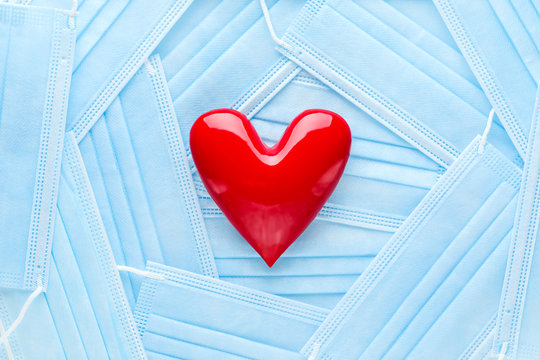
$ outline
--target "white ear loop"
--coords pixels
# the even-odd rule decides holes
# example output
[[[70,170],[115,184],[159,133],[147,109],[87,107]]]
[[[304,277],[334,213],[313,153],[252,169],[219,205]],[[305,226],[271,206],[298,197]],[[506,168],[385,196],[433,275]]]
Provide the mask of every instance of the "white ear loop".
[[[75,18],[78,6],[78,0],[72,0],[72,8],[69,14],[69,25],[71,29],[74,29],[75,27]]]
[[[266,24],[272,39],[275,43],[289,50],[292,50],[291,46],[279,38],[275,33],[270,17],[269,11],[266,3],[265,0],[260,0],[260,5],[262,9]]]
[[[40,284],[30,295],[25,302],[22,307],[17,317],[5,332],[2,333],[0,337],[0,344],[4,343],[8,344],[8,338],[16,329],[20,324],[24,318],[28,310],[33,302],[43,291],[43,286]],[[160,280],[164,280],[165,276],[161,274],[157,274],[152,272],[138,269],[131,267],[121,265],[117,265],[118,271],[126,271],[146,277]]]
[[[6,342],[11,334],[19,325],[22,321],[32,303],[37,297],[37,296],[43,292],[43,286],[40,284],[30,295],[25,302],[22,308],[17,317],[10,326],[7,330],[0,338],[0,343]]]
[[[13,354],[9,340],[7,337],[3,343],[6,353],[8,357],[8,360],[13,360],[15,359]],[[0,319],[0,336],[3,336],[5,332],[5,330],[1,321]]]
[[[143,270],[132,267],[121,265],[117,265],[117,269],[120,271],[124,271],[136,274],[145,277],[160,280],[165,280],[165,276],[162,274],[155,273],[150,271]]]
[[[493,118],[496,111],[492,108],[489,114],[488,121],[485,128],[478,147],[478,153],[481,154],[484,152],[486,143],[487,141],[487,137],[491,128],[493,122]]]

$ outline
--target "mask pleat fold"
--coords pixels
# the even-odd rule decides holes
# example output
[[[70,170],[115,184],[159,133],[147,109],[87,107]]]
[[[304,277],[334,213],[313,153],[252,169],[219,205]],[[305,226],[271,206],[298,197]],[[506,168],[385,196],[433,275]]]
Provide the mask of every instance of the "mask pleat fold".
[[[510,1],[506,2],[498,2],[494,1],[489,3],[490,7],[497,18],[508,39],[512,44],[514,49],[519,55],[523,62],[531,79],[537,83],[540,81],[540,54],[539,49],[535,43],[521,17],[516,8],[519,3]],[[534,17],[534,12],[529,13],[529,16],[526,15],[527,10],[522,15],[535,18],[532,23],[528,24],[532,26],[531,30],[534,31],[534,22],[540,21],[538,15]],[[522,8],[528,1],[522,1]]]
[[[181,95],[190,85],[194,81],[229,48],[238,39],[233,36],[235,32],[244,32],[257,19],[256,6],[245,6],[244,2],[236,1],[235,7],[231,9],[230,2],[221,4],[203,19],[203,23],[208,21],[209,27],[198,26],[177,45],[178,52],[173,52],[163,59],[164,70],[171,90],[173,101]],[[205,34],[204,39],[201,43],[200,34],[202,30]],[[192,43],[192,37],[197,39],[197,43]],[[220,11],[222,6],[226,12]],[[227,12],[234,10],[231,14]]]
[[[459,248],[458,244],[463,237],[459,235],[435,264],[431,268],[425,276],[430,285],[426,286],[422,281],[418,283],[417,287],[408,294],[398,309],[363,354],[363,358],[369,358],[375,355],[371,350],[380,351],[386,347],[388,354],[380,352],[377,356],[405,356],[410,349],[405,351],[403,343],[407,343],[411,347],[421,339],[421,334],[425,334],[437,320],[440,315],[455,301],[478,273],[483,271],[482,267],[487,263],[492,263],[491,257],[496,250],[494,257],[504,261],[504,252],[508,245],[508,234],[512,226],[512,218],[515,211],[515,201],[512,201],[497,215],[479,237],[468,237],[477,241]],[[459,259],[455,264],[446,259]],[[433,283],[434,276],[438,278],[439,283]],[[490,282],[496,282],[497,278],[493,276]],[[502,268],[504,264],[499,261],[498,265]],[[499,242],[492,240],[498,238]],[[500,245],[505,240],[504,244]]]
[[[104,183],[110,206],[110,211],[103,212],[104,216],[108,213],[112,215],[111,219],[106,218],[105,222],[111,224],[115,224],[114,228],[118,233],[119,238],[122,244],[121,252],[114,255],[121,260],[121,254],[125,254],[126,265],[138,268],[144,267],[147,258],[143,252],[140,235],[137,231],[135,220],[126,194],[125,187],[118,169],[118,165],[115,161],[114,151],[112,148],[111,140],[105,125],[106,118],[102,118],[102,121],[95,124],[90,133],[88,140],[91,144],[92,150],[94,150],[97,158],[102,179],[94,177],[99,174],[93,173],[89,173],[90,180],[92,184],[100,181]],[[129,274],[130,281],[133,285],[133,297],[136,298],[137,289],[140,285],[140,279]],[[100,207],[105,206],[102,197],[98,202]],[[87,155],[82,155],[86,158]]]
[[[135,312],[144,343],[150,359],[254,359],[264,358],[300,360],[304,358],[297,352],[302,343],[316,328],[326,313],[323,309],[278,297],[219,280],[200,276],[180,270],[149,262],[147,270],[164,275],[168,281],[150,280],[144,281]],[[276,327],[284,330],[275,332]],[[295,336],[288,336],[284,333],[295,334]],[[195,309],[205,309],[202,313]]]
[[[149,321],[148,326],[159,329],[166,329],[166,332],[154,333],[147,331],[144,337],[154,337],[150,340],[157,346],[149,350],[160,351],[164,350],[168,354],[174,354],[180,358],[193,356],[194,358],[247,359],[255,358],[257,354],[264,353],[270,358],[277,359],[300,359],[300,355],[295,352],[264,344],[264,343],[250,340],[225,331],[217,331],[185,322],[154,315]]]
[[[75,56],[74,63],[74,72],[78,70],[80,65],[84,60],[99,43],[101,39],[110,27],[126,8],[129,4],[129,0],[118,0],[114,1],[105,2],[93,15],[77,35]],[[84,14],[84,9],[79,10]],[[97,19],[100,21],[93,21]]]
[[[87,225],[77,216],[83,212],[78,208],[82,205],[68,195],[69,190],[61,189],[59,200],[60,213],[68,235],[69,245],[74,258],[71,264],[77,267],[65,269],[70,272],[65,277],[77,276],[76,271],[78,271],[80,281],[77,290],[80,294],[72,294],[73,299],[80,295],[82,299],[77,305],[84,309],[86,313],[94,315],[96,320],[86,319],[98,323],[98,332],[87,336],[86,342],[93,343],[88,339],[92,339],[97,335],[102,339],[103,345],[97,349],[105,353],[96,354],[96,360],[105,356],[117,357],[121,358],[116,327],[111,316],[114,312],[112,299],[107,299],[109,292],[104,277],[101,272],[96,274],[94,269],[100,269],[101,265],[96,251],[89,240],[91,232]],[[89,257],[88,254],[95,254]],[[86,280],[93,279],[93,281]]]
[[[51,276],[51,281],[56,281],[55,288],[60,290],[65,296],[65,302],[61,304],[56,293],[47,298],[52,317],[54,318],[59,330],[62,339],[66,341],[67,337],[78,335],[87,358],[92,359],[106,358],[107,354],[103,337],[87,290],[75,256],[70,246],[69,241],[80,241],[80,237],[72,235],[71,240],[68,236],[60,213],[59,212],[58,225],[53,250],[54,270]],[[66,334],[70,329],[60,325],[67,318],[67,314],[66,310],[69,310],[75,325],[77,327],[75,332]],[[65,348],[69,349],[78,343],[74,342]],[[57,257],[62,263],[57,265]],[[77,225],[82,227],[82,223]],[[84,327],[79,325],[84,323]],[[80,311],[84,309],[87,311]]]
[[[116,107],[112,107],[107,111],[108,118],[106,124],[114,149],[115,158],[119,168],[119,176],[123,179],[130,179],[130,181],[122,181],[125,185],[126,197],[133,212],[133,217],[141,242],[142,251],[146,259],[151,259],[156,262],[163,263],[163,253],[160,247],[155,221],[152,211],[146,185],[144,183],[144,172],[141,168],[135,151],[126,116],[128,116],[123,104],[122,97],[120,97]]]

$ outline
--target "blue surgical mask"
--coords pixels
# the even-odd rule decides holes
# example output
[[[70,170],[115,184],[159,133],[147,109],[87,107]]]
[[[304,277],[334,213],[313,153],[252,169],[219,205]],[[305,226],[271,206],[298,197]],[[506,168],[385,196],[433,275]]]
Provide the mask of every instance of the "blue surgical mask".
[[[78,28],[74,62],[72,89],[69,99],[67,122],[67,130],[73,131],[77,141],[81,140],[100,117],[170,29],[194,0],[153,0],[150,7],[147,0],[117,0],[113,1],[97,0],[80,1],[80,5],[77,9],[77,1],[55,0],[32,0],[30,4],[44,6],[71,7],[80,14],[77,24]]]
[[[74,137],[67,133],[59,190],[57,219],[54,233],[48,290],[31,304],[19,325],[9,338],[8,347],[3,347],[5,351],[11,351],[14,356],[8,359],[111,359],[146,359],[144,349],[125,295],[112,253]],[[10,326],[27,295],[7,290],[0,293],[0,317],[4,328]]]
[[[362,274],[306,345],[301,353],[316,359],[457,359],[467,351],[472,352],[479,350],[476,346],[470,347],[471,343],[480,339],[496,313],[503,280],[521,173],[517,167],[491,145],[483,146],[484,140],[477,137],[460,156],[431,190]]]
[[[496,314],[494,314],[492,318],[478,334],[476,337],[463,352],[459,358],[461,360],[484,359],[489,359],[491,349],[495,335],[496,329]]]
[[[183,143],[159,58],[155,55],[138,71],[111,106],[80,143],[81,152],[117,263],[136,268],[142,269],[148,260],[215,277],[217,273],[187,161]],[[123,278],[130,303],[134,305],[140,281],[138,277],[126,274]]]
[[[502,355],[505,360],[524,359],[540,359],[540,350],[538,336],[540,332],[540,286],[539,282],[540,270],[540,247],[539,215],[538,210],[540,206],[540,89],[536,96],[536,104],[530,134],[518,203],[519,210],[516,214],[510,249],[510,253],[498,315],[496,336],[493,345],[492,352],[497,355]]]
[[[427,29],[382,0],[320,0],[308,2],[282,39],[288,46],[279,48],[285,55],[357,106],[395,132],[444,167],[450,165],[477,134],[482,132],[491,106],[470,72],[462,55]],[[514,162],[520,163],[519,156],[500,124],[496,122],[490,137],[492,143]]]
[[[221,2],[213,1],[197,1],[187,11],[185,17],[189,21],[179,21],[156,50],[163,60],[163,65],[178,119],[183,139],[189,139],[189,132],[194,121],[204,112],[217,108],[229,107],[236,101],[255,83],[268,72],[290,72],[290,65],[275,49],[275,44],[270,37],[258,2],[250,0],[226,0]],[[296,0],[268,1],[276,30],[281,34],[304,4]]]
[[[55,209],[66,114],[66,99],[69,90],[75,32],[69,25],[71,14],[66,11],[0,3],[0,12],[0,97],[0,287],[24,289],[34,289],[41,285],[45,288],[54,225]]]
[[[435,4],[464,55],[488,98],[496,110],[516,148],[524,157],[527,147],[527,142],[535,100],[534,95],[540,80],[540,5],[530,1],[517,1],[513,0],[499,1],[436,0]]]
[[[346,170],[337,188],[316,219],[305,232],[283,255],[272,268],[268,268],[260,258],[231,226],[204,189],[200,178],[194,174],[202,209],[216,261],[220,279],[327,308],[333,308],[342,296],[442,174],[445,170],[391,131],[344,99],[339,95],[306,73],[301,73],[292,80],[263,107],[253,115],[251,121],[264,141],[275,143],[281,136],[289,121],[304,109],[320,107],[338,112],[347,119],[353,135],[351,154]],[[253,102],[250,95],[256,91],[248,91],[245,97],[245,105]],[[259,89],[264,93],[269,82]]]
[[[163,279],[148,279],[143,282],[135,311],[135,315],[149,359],[176,358],[207,359],[289,359],[300,360],[304,359],[298,352],[303,345],[327,315],[327,311],[316,307],[285,299],[211,278],[157,264],[149,263],[147,267],[149,274]]]
[[[10,335],[7,340],[0,344],[0,359],[4,360],[43,359],[43,354],[47,354],[46,359],[65,359],[65,353],[60,339],[55,329],[54,320],[51,315],[44,294],[40,294],[32,303],[25,315],[23,320],[15,332]],[[0,336],[4,333],[16,318],[21,308],[28,297],[28,292],[20,290],[10,289],[2,289],[0,292],[0,319],[2,331],[0,331]],[[68,349],[71,347],[67,344]]]

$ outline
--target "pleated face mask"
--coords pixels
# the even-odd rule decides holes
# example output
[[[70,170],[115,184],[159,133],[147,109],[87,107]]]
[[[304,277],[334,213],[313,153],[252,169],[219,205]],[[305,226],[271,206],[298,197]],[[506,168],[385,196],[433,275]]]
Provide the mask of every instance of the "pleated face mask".
[[[147,359],[126,298],[111,250],[76,143],[72,134],[67,134],[59,191],[57,217],[53,241],[48,292],[39,296],[28,307],[19,325],[3,344],[4,358],[0,349],[0,359],[96,359]],[[0,292],[0,317],[4,330],[11,326],[27,295],[7,290]]]
[[[0,287],[33,289],[40,285],[45,287],[54,223],[55,207],[66,114],[66,100],[69,90],[75,31],[70,25],[71,14],[66,11],[0,3],[0,111]]]
[[[492,105],[496,110],[510,137],[521,155],[525,154],[535,99],[534,95],[540,80],[540,5],[534,1],[506,0],[499,1],[483,0],[476,1],[456,0],[436,0],[435,4],[464,55]],[[480,14],[483,21],[478,21]]]
[[[456,359],[475,352],[496,312],[501,292],[521,172],[491,145],[484,146],[484,139],[477,138],[460,156],[431,190],[351,288],[306,345],[301,353],[314,359]]]
[[[331,88],[415,146],[441,165],[446,167],[451,164],[476,135],[482,132],[491,107],[467,66],[461,54],[435,34],[430,33],[429,22],[425,25],[418,20],[427,13],[404,14],[400,8],[381,0],[310,0],[281,39],[286,44],[279,48],[285,55]],[[490,137],[492,143],[517,164],[521,161],[517,152],[500,124],[496,122]]]
[[[155,55],[137,73],[111,106],[80,143],[81,152],[117,263],[142,270],[148,260],[181,268],[210,276],[217,276],[215,266],[203,222],[174,111],[159,59]],[[139,285],[139,278],[126,274],[123,278],[130,303],[134,305]]]
[[[269,34],[259,2],[250,0],[227,0],[223,1],[196,1],[185,14],[186,21],[179,21],[156,50],[160,54],[184,141],[189,138],[189,132],[193,123],[202,114],[213,109],[229,107],[239,98],[265,73],[272,70],[290,74],[292,68],[297,68],[284,59],[275,49],[275,44]],[[296,0],[268,1],[276,30],[282,33],[303,5],[303,1]]]
[[[81,140],[100,117],[174,24],[191,4],[192,0],[153,0],[150,4],[145,0],[117,0],[113,1],[99,0],[71,1],[67,0],[30,0],[32,5],[65,7],[81,14],[77,21],[77,43],[75,54],[72,87],[74,91],[70,92],[67,122],[67,130],[73,131],[77,141]],[[80,5],[77,9],[78,1]]]
[[[209,196],[195,171],[194,178],[220,279],[331,309],[425,195],[445,170],[440,166],[389,130],[308,74],[300,73],[278,93],[261,109],[253,114],[251,120],[264,142],[274,143],[280,138],[289,120],[304,109],[319,106],[339,113],[347,119],[353,136],[351,154],[346,170],[337,188],[316,219],[299,239],[283,255],[272,268],[268,268],[258,256],[232,227]],[[249,90],[245,97],[244,108],[249,108],[258,96]],[[268,82],[260,88],[259,94],[273,88],[273,79],[268,78]]]
[[[506,275],[497,320],[496,336],[493,344],[492,353],[502,359],[508,360],[521,359],[540,359],[540,346],[538,338],[540,331],[540,244],[539,233],[540,181],[540,89],[536,96],[536,102],[525,162],[518,203],[518,210],[516,214],[510,249]]]
[[[305,359],[297,352],[320,324],[328,313],[323,309],[292,301],[214,279],[157,264],[149,263],[147,270],[148,275],[152,277],[143,282],[135,311],[135,315],[147,354],[150,360],[180,358],[201,359],[291,359],[298,360]]]

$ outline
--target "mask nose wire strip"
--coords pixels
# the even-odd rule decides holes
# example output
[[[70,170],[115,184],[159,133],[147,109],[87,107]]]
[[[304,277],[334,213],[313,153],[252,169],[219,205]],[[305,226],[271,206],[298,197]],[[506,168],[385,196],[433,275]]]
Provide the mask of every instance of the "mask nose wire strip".
[[[497,360],[504,360],[504,358],[505,358],[508,346],[508,344],[509,343],[505,342],[503,344],[502,342],[500,353],[498,355]]]
[[[73,0],[72,3],[72,8],[69,14],[69,25],[71,29],[74,29],[75,27],[75,19],[76,13],[78,6],[78,0]]]
[[[488,121],[485,128],[480,141],[478,148],[478,153],[481,154],[484,152],[486,143],[487,141],[487,137],[491,128],[493,121],[493,119],[495,112],[494,108],[493,110],[492,108],[489,114]]]
[[[37,297],[37,296],[43,292],[43,286],[40,284],[30,295],[25,302],[19,314],[7,330],[0,338],[0,343],[4,343],[8,338],[11,334],[18,326],[22,321],[32,303]]]
[[[165,276],[161,274],[159,274],[149,271],[139,269],[127,266],[121,265],[117,265],[117,269],[120,271],[124,271],[136,274],[145,277],[160,280],[165,280]]]
[[[13,360],[15,359],[13,354],[9,340],[7,337],[3,343],[6,353],[8,357],[8,360]],[[0,336],[3,336],[5,332],[5,330],[1,321],[0,319]]]
[[[292,47],[288,44],[279,38],[275,33],[270,17],[269,11],[265,0],[260,0],[260,5],[262,9],[266,24],[272,39],[275,43],[289,50],[292,50]]]

